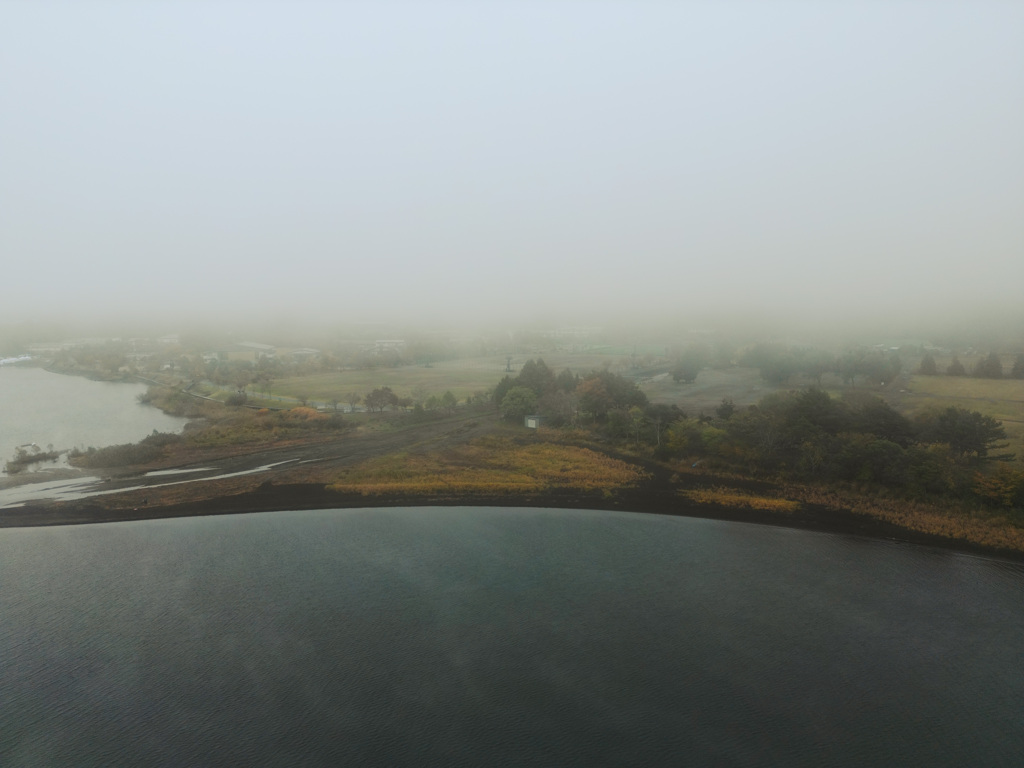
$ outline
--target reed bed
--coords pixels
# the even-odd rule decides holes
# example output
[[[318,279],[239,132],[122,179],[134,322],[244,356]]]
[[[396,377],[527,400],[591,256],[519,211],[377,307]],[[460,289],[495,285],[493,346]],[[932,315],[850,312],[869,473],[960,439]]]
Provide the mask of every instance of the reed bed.
[[[793,485],[785,487],[784,495],[831,509],[846,510],[885,521],[909,530],[994,548],[1024,552],[1024,530],[1005,517],[967,506],[951,503],[942,505],[882,496],[867,496],[850,491]]]
[[[342,471],[328,487],[336,491],[374,495],[393,493],[430,495],[455,493],[463,494],[531,493],[560,489],[609,492],[634,485],[647,476],[639,468],[582,447],[551,444],[518,445],[505,438],[486,438],[442,452],[421,454],[404,453],[372,459],[354,468]]]
[[[706,504],[715,504],[728,507],[743,508],[782,513],[791,513],[797,511],[800,507],[800,502],[784,498],[753,494],[722,487],[678,491],[681,495],[694,502]]]

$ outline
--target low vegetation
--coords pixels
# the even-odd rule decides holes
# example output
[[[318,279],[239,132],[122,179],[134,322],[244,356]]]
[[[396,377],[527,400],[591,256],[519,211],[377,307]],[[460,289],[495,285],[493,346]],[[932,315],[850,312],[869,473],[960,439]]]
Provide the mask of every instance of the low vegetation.
[[[49,450],[43,451],[35,446],[30,447],[20,446],[16,449],[14,457],[6,462],[5,467],[6,474],[12,475],[20,473],[33,464],[57,460],[61,455],[62,451]]]
[[[181,443],[183,439],[180,435],[155,432],[137,443],[121,444],[100,448],[90,447],[84,451],[78,450],[71,451],[69,458],[73,465],[84,468],[106,468],[148,464],[164,456],[165,447]]]
[[[610,492],[635,485],[646,475],[637,467],[586,448],[548,443],[518,444],[508,438],[493,436],[441,453],[419,454],[404,453],[372,459],[352,469],[341,472],[329,486],[333,490],[366,495],[389,494],[468,494],[535,493],[560,489]]]
[[[139,400],[154,404],[169,413],[199,419],[181,434],[155,433],[136,443],[73,451],[68,455],[72,465],[83,468],[120,467],[149,464],[173,457],[182,461],[198,458],[206,450],[242,447],[278,446],[292,442],[329,438],[351,428],[352,424],[338,413],[323,413],[309,407],[299,407],[276,411],[227,406],[166,388],[153,387]]]
[[[699,503],[751,509],[779,513],[789,513],[800,509],[800,503],[794,500],[773,496],[760,495],[738,491],[724,486],[707,489],[682,490],[680,494],[690,500]]]

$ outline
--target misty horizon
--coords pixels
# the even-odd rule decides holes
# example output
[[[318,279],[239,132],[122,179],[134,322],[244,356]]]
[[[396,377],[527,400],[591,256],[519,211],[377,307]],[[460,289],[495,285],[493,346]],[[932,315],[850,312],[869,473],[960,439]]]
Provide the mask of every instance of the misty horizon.
[[[0,5],[0,94],[6,107],[0,133],[0,244],[6,268],[0,322],[48,318],[69,322],[333,324],[376,322],[463,326],[484,323],[658,324],[715,317],[768,325],[861,323],[908,328],[934,323],[1020,321],[1024,247],[1024,49],[1018,44],[1024,9],[1008,3],[799,4],[457,4],[145,4],[43,2]]]

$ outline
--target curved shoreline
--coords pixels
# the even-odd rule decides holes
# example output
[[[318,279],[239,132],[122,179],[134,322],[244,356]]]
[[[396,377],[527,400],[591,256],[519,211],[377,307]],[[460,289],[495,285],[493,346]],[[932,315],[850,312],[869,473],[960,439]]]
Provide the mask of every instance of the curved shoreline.
[[[336,492],[317,484],[276,484],[265,482],[254,490],[171,505],[113,509],[87,502],[28,503],[24,506],[0,510],[0,528],[59,526],[285,511],[403,507],[514,507],[618,511],[749,523],[907,543],[1024,563],[1024,553],[974,544],[970,542],[909,530],[869,516],[804,503],[797,512],[780,513],[694,502],[647,489],[625,490],[614,496],[570,490],[533,494],[471,495],[456,496],[403,494],[362,495]]]

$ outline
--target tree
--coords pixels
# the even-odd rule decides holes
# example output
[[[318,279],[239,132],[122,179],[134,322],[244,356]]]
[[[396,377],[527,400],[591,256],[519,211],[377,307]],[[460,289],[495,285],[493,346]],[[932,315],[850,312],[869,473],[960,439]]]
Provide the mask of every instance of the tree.
[[[647,419],[652,428],[656,446],[660,447],[662,444],[662,435],[665,429],[674,422],[685,418],[685,413],[675,405],[661,404],[651,404],[646,407],[644,412]]]
[[[982,360],[978,362],[973,371],[974,376],[980,378],[988,378],[997,379],[1002,378],[1003,373],[1002,364],[999,355],[994,352],[990,352],[988,356]]]
[[[998,445],[998,441],[1006,439],[1006,434],[1001,422],[990,416],[951,405],[942,411],[938,416],[926,423],[921,435],[929,441],[948,444],[955,455],[963,457],[973,454],[980,458],[986,458],[989,451],[1007,447],[1006,443]],[[1012,457],[1004,455],[997,458],[1004,460]]]
[[[345,395],[345,401],[349,404],[350,408],[350,412],[354,412],[356,407],[362,400],[362,396],[358,393],[354,392],[351,392]]]
[[[415,403],[422,405],[424,404],[429,394],[425,386],[418,383],[413,386],[410,393],[412,398]]]
[[[514,379],[510,376],[506,374],[496,386],[492,396],[495,407],[500,411],[504,398],[511,389],[516,385]]]
[[[966,376],[966,369],[954,354],[951,362],[945,371],[948,376]]]
[[[671,370],[672,377],[675,382],[690,383],[694,382],[699,374],[702,367],[701,361],[691,356],[684,355]]]
[[[880,398],[876,397],[849,398],[849,407],[850,429],[854,432],[866,433],[906,448],[914,441],[914,430],[909,421]]]
[[[1008,376],[1013,379],[1024,379],[1024,354],[1017,354],[1013,366]]]
[[[396,406],[398,403],[398,398],[390,387],[385,386],[372,390],[365,398],[365,402],[367,406],[371,411],[376,410],[382,413],[387,406]]]
[[[811,349],[802,351],[798,357],[798,366],[801,373],[813,379],[819,388],[824,374],[834,370],[836,365],[834,356],[822,350]]]
[[[457,399],[450,391],[446,391],[442,396],[440,400],[440,405],[449,415],[454,414],[457,404]]]
[[[538,398],[556,388],[556,378],[554,374],[541,358],[535,361],[531,359],[526,361],[522,367],[515,381],[516,385],[527,387],[533,391]]]
[[[675,382],[693,383],[706,363],[710,354],[707,349],[699,346],[689,346],[680,356],[670,372]]]
[[[579,383],[579,377],[566,367],[556,378],[556,385],[562,392],[570,393],[574,392]]]
[[[733,400],[724,397],[720,404],[715,411],[717,416],[722,419],[727,421],[735,412],[736,408]]]
[[[521,420],[526,416],[535,412],[537,404],[537,396],[530,387],[516,386],[508,390],[501,403],[501,414],[503,418],[513,421]]]
[[[640,435],[644,427],[647,425],[648,421],[643,410],[637,406],[633,406],[628,412],[631,430],[633,433],[636,446],[639,446]]]
[[[553,392],[549,392],[539,399],[537,405],[539,413],[544,416],[545,422],[553,426],[561,426],[575,421],[578,407],[578,399],[573,392],[567,392],[560,389]]]
[[[930,354],[926,353],[921,360],[917,373],[920,375],[926,375],[933,376],[938,374],[937,366],[934,357]]]
[[[590,414],[596,419],[603,419],[615,405],[615,401],[608,392],[604,382],[601,378],[595,377],[584,380],[577,388],[576,393],[581,409]]]

